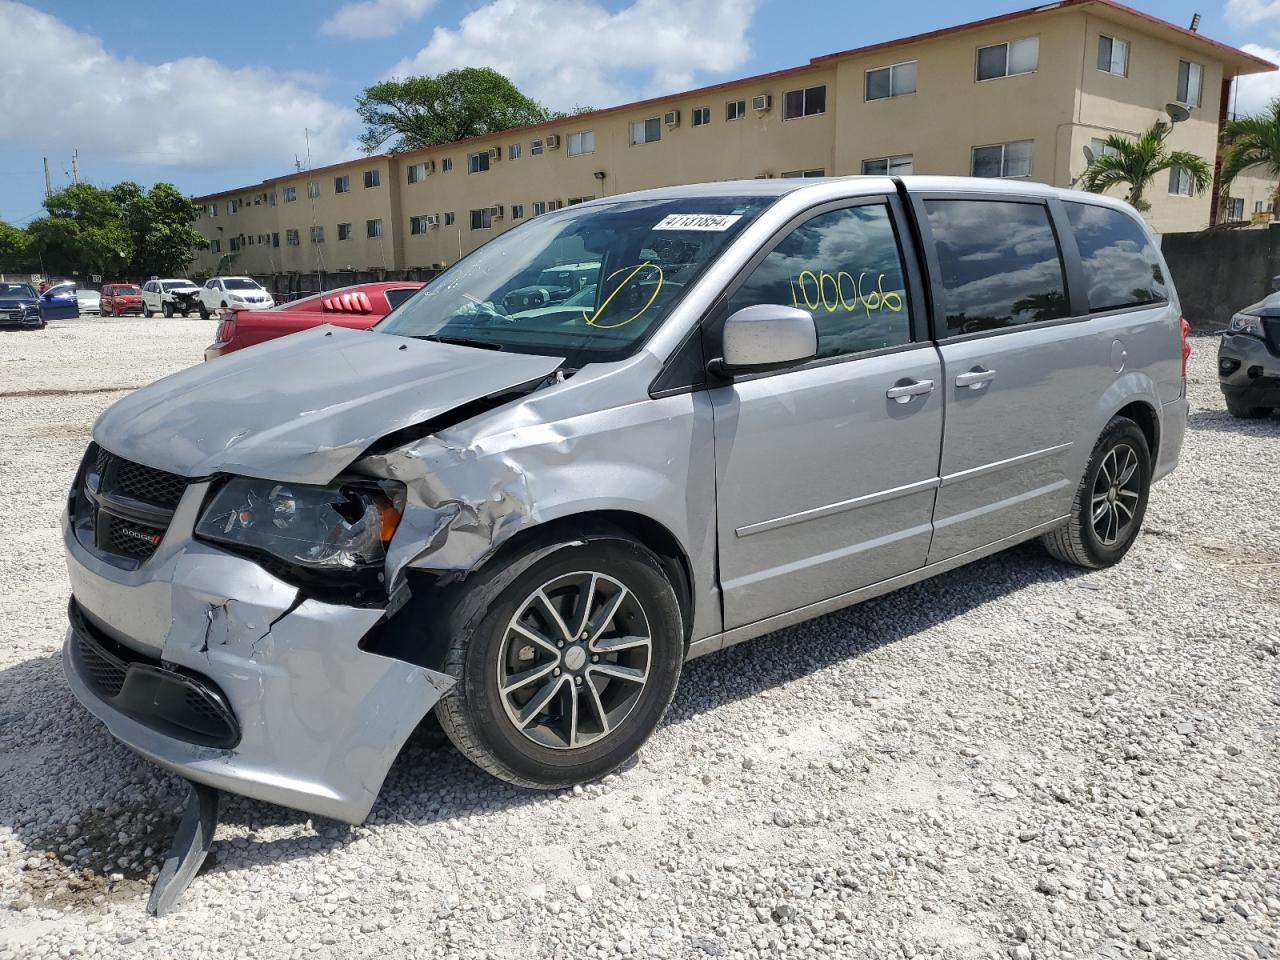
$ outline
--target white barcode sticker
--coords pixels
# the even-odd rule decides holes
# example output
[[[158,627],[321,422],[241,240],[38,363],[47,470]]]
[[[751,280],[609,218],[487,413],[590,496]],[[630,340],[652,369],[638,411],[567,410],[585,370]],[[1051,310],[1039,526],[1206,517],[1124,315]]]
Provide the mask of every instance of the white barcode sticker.
[[[741,215],[730,215],[689,213],[687,214],[670,214],[653,227],[654,231],[665,230],[704,231],[724,231],[736,222],[741,219]]]

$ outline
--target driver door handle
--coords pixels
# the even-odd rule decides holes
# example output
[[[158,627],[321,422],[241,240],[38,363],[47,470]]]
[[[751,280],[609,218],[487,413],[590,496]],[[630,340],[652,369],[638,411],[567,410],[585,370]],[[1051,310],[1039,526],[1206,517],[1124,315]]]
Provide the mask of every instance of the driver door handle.
[[[955,383],[957,387],[967,387],[974,390],[982,389],[986,384],[995,378],[996,371],[980,367],[976,367],[966,372],[956,376]]]
[[[910,403],[913,397],[930,394],[934,388],[934,381],[930,379],[924,380],[912,380],[900,383],[888,389],[886,393],[887,398],[902,404]]]

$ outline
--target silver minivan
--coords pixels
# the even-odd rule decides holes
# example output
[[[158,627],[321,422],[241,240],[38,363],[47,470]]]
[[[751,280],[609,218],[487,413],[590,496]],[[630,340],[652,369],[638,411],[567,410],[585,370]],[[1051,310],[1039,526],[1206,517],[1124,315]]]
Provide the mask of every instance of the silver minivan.
[[[72,691],[126,745],[194,782],[356,823],[365,818],[402,743],[431,710],[461,752],[498,778],[533,788],[559,788],[611,772],[639,749],[668,708],[684,661],[943,572],[1036,537],[1059,559],[1094,569],[1120,561],[1140,530],[1150,485],[1175,467],[1186,424],[1186,328],[1157,243],[1132,208],[1111,199],[1025,183],[943,178],[855,178],[701,184],[610,197],[551,212],[508,231],[457,263],[369,332],[323,326],[172,375],[119,401],[99,419],[70,494],[63,529],[73,595],[63,661]]]

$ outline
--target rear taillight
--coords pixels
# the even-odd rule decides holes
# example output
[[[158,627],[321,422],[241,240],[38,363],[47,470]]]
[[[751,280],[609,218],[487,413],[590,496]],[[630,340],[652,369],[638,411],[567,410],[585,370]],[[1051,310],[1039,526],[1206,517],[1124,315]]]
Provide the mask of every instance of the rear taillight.
[[[235,314],[229,314],[222,319],[217,330],[215,337],[216,341],[223,343],[229,342],[234,338],[236,326],[235,319]]]
[[[1180,317],[1181,349],[1181,369],[1182,379],[1185,381],[1187,374],[1187,367],[1189,358],[1191,354],[1191,346],[1189,340],[1189,336],[1191,329],[1190,324],[1186,321],[1185,317]]]

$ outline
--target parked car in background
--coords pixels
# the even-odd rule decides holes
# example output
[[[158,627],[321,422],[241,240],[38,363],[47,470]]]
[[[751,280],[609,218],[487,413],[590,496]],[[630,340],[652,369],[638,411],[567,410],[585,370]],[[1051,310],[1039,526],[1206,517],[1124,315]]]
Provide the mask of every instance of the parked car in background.
[[[61,522],[73,598],[62,663],[73,692],[122,742],[171,771],[209,786],[359,824],[368,815],[394,757],[430,709],[460,752],[491,774],[526,788],[558,789],[607,775],[640,749],[668,709],[685,661],[886,593],[1037,538],[1060,561],[1097,570],[1120,562],[1139,535],[1151,485],[1175,469],[1187,424],[1187,324],[1154,235],[1132,207],[1116,199],[1015,180],[869,176],[826,180],[778,179],[672,187],[590,201],[536,217],[469,254],[369,331],[318,328],[177,373],[121,398],[96,421]],[[585,249],[595,264],[580,283],[557,285],[560,302],[594,283],[595,301],[569,315],[511,306],[571,249]],[[1139,591],[1149,570],[1140,564],[1125,575]]]
[[[144,311],[141,290],[136,284],[107,284],[101,290],[100,311],[103,316],[121,317],[127,314],[134,313],[141,315]]]
[[[80,315],[76,285],[74,281],[60,281],[51,285],[39,296],[39,311],[43,321],[62,319],[75,319]]]
[[[80,287],[76,290],[79,312],[82,316],[87,315],[100,316],[101,303],[100,303],[101,295],[99,291],[89,288]]]
[[[1218,354],[1219,381],[1229,413],[1236,418],[1251,419],[1267,416],[1280,407],[1280,292],[1276,292],[1261,301],[1243,309],[1232,317],[1228,330],[1222,332]],[[1280,276],[1273,279],[1273,287],[1280,291]]]
[[[200,290],[199,303],[198,308],[201,316],[206,319],[214,312],[228,309],[261,310],[271,309],[275,304],[273,297],[252,278],[240,276],[211,277]]]
[[[165,317],[172,317],[176,312],[185,317],[198,309],[200,288],[188,279],[155,279],[142,284],[142,293],[144,308],[144,316],[149,317],[161,312]]]
[[[0,326],[26,328],[37,328],[46,325],[39,308],[39,295],[30,283],[22,282],[0,281]]]
[[[354,329],[368,329],[424,286],[421,282],[399,281],[359,284],[313,295],[269,310],[252,310],[234,309],[225,312],[215,335],[215,342],[205,350],[205,359],[210,360],[249,346],[326,323]]]

